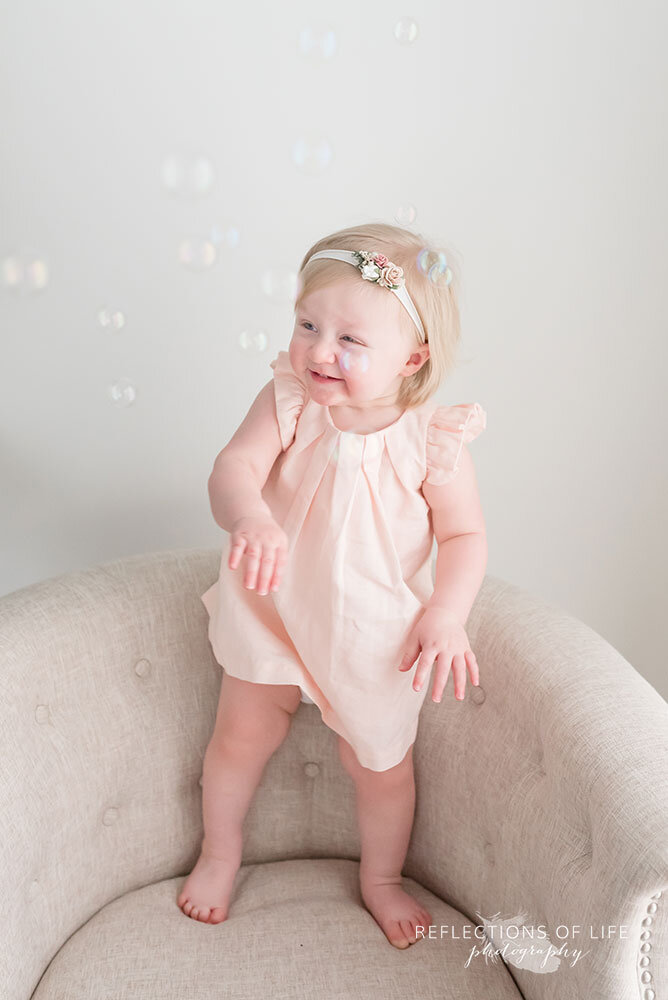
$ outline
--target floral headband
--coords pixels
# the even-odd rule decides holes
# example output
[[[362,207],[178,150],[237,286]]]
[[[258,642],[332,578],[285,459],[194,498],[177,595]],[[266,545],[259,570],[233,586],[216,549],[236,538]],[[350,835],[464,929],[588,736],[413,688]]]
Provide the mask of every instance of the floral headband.
[[[334,249],[325,249],[313,254],[307,263],[318,258],[328,258],[340,260],[347,262],[358,268],[363,278],[388,288],[395,293],[411,317],[418,330],[421,342],[426,343],[426,335],[418,313],[412,300],[405,286],[405,279],[402,268],[390,261],[384,254],[373,251],[353,251]]]

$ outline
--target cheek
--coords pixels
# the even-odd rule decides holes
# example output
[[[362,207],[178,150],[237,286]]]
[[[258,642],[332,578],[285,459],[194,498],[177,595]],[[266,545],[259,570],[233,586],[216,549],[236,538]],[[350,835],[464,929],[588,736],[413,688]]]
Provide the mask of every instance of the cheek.
[[[373,379],[373,368],[370,353],[361,348],[357,347],[352,347],[344,349],[340,357],[339,362],[341,370],[345,378],[350,380],[351,383],[357,383],[362,384]]]

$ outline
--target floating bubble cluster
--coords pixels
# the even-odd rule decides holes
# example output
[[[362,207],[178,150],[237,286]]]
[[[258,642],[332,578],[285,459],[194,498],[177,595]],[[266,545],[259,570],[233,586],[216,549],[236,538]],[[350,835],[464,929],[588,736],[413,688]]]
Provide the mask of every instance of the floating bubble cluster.
[[[445,253],[440,250],[433,251],[427,248],[423,248],[417,255],[417,264],[420,271],[427,276],[430,281],[435,284],[441,283],[448,285],[451,283],[453,276],[452,272],[447,263],[447,259]]]

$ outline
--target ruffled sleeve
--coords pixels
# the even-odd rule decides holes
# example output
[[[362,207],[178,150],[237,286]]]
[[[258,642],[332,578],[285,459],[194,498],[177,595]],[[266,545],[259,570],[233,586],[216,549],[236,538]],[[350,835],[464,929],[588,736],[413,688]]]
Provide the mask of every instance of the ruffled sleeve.
[[[453,479],[459,471],[459,460],[463,445],[477,437],[486,427],[486,413],[478,402],[438,407],[431,415],[427,428],[426,451],[426,463],[427,473],[425,481],[434,485],[442,485]]]
[[[274,387],[276,410],[283,452],[289,447],[295,436],[297,422],[302,410],[307,390],[305,384],[296,374],[291,365],[288,351],[280,351],[276,358],[269,364],[273,371]]]

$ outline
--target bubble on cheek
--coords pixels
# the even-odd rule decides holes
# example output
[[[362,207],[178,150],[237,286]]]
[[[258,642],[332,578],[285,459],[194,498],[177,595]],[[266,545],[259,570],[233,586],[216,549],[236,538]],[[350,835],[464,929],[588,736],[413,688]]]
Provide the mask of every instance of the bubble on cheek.
[[[349,349],[345,349],[341,356],[340,363],[341,368],[347,375],[356,376],[363,375],[369,371],[370,365],[369,355],[364,351]]]

